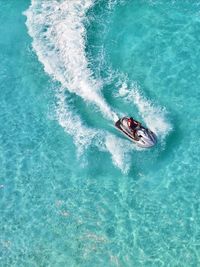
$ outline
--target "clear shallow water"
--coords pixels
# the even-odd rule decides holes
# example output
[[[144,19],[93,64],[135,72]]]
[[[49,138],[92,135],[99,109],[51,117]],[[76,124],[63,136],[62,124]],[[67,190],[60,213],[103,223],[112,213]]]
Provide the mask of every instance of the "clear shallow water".
[[[62,1],[36,2],[23,1],[14,4],[10,1],[1,1],[0,78],[1,82],[0,145],[0,192],[1,196],[0,209],[1,216],[0,255],[2,266],[198,266],[200,249],[199,195],[200,186],[199,151],[199,50],[200,8],[198,2],[152,1],[91,2],[87,1],[75,5]],[[117,133],[112,126],[115,116],[122,114],[133,114],[156,131],[159,137],[159,145],[152,150],[139,151]],[[21,13],[28,9],[27,20]],[[186,131],[187,125],[194,127],[192,131]]]

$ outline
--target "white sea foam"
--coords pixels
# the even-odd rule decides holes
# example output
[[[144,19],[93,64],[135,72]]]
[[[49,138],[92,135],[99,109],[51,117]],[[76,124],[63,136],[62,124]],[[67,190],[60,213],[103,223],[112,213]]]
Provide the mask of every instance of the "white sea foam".
[[[115,165],[123,171],[123,173],[127,173],[129,171],[130,167],[131,160],[130,156],[130,152],[135,149],[135,150],[139,149],[136,147],[127,140],[123,139],[122,138],[119,143],[119,137],[118,139],[116,136],[110,134],[106,136],[105,141],[106,149],[111,153],[112,159]]]
[[[78,116],[69,104],[67,104],[64,92],[64,87],[62,90],[62,88],[57,91],[57,97],[56,116],[59,123],[64,129],[66,132],[72,136],[75,144],[78,150],[78,154],[81,155],[86,148],[91,144],[95,136],[96,139],[99,132],[95,129],[89,129],[91,128],[85,126],[82,121],[79,115]]]
[[[52,76],[70,91],[75,93],[80,96],[86,101],[88,101],[97,105],[105,117],[115,121],[118,119],[116,114],[105,101],[101,93],[102,82],[94,79],[92,71],[89,69],[85,49],[85,28],[84,23],[86,19],[86,13],[93,4],[93,1],[89,0],[73,0],[69,1],[63,0],[62,1],[56,0],[32,0],[31,6],[29,8],[25,13],[27,17],[27,22],[26,22],[30,36],[33,38],[33,47],[37,54],[39,59],[43,63],[46,72]]]
[[[167,117],[167,111],[163,108],[155,104],[151,101],[145,97],[143,95],[137,83],[133,81],[129,87],[128,83],[128,79],[125,75],[111,69],[109,69],[109,74],[105,82],[110,83],[114,80],[116,80],[116,87],[119,89],[115,96],[124,99],[127,103],[135,105],[138,109],[139,113],[146,125],[148,127],[156,133],[160,140],[164,141],[166,137],[172,129],[172,126]],[[120,110],[119,117],[127,115],[121,112]]]
[[[109,151],[114,164],[125,173],[127,173],[130,167],[130,151],[135,148],[131,144],[130,146],[130,142],[126,140],[120,139],[112,134],[105,131],[92,128],[86,127],[81,120],[80,116],[79,116],[73,111],[71,105],[70,108],[65,100],[64,89],[62,90],[60,89],[57,94],[57,99],[58,97],[56,112],[59,123],[65,130],[69,134],[73,137],[75,145],[78,149],[78,155],[81,155],[88,146],[92,144],[99,148],[99,150],[105,152]]]
[[[102,81],[93,79],[93,72],[89,69],[85,49],[85,29],[84,24],[86,17],[86,13],[89,8],[93,6],[93,1],[89,0],[73,0],[69,1],[47,0],[43,1],[39,0],[33,0],[28,10],[24,13],[27,17],[26,23],[28,28],[28,32],[33,39],[33,47],[39,59],[43,64],[46,72],[61,83],[61,87],[57,92],[57,103],[56,114],[59,124],[64,128],[66,132],[72,136],[80,154],[91,144],[96,145],[101,150],[110,152],[115,165],[123,171],[124,165],[127,171],[128,163],[119,162],[120,153],[124,154],[122,146],[121,151],[112,148],[111,141],[114,136],[107,132],[85,126],[81,119],[81,117],[77,114],[66,104],[64,90],[67,89],[71,92],[75,93],[84,99],[84,101],[88,101],[97,105],[105,117],[115,121],[118,119],[116,113],[112,111],[110,107],[105,101],[101,94]],[[119,138],[115,137],[115,142],[120,143],[116,141]],[[122,162],[125,156],[121,157]]]
[[[153,130],[163,141],[167,134],[172,130],[172,127],[170,123],[167,119],[167,113],[165,109],[154,105],[150,100],[148,100],[141,94],[137,84],[132,85],[130,90],[128,87],[126,83],[124,82],[120,88],[118,94],[118,96],[123,97],[124,99],[130,103],[134,103],[137,107],[141,117],[142,117],[146,125],[152,130]]]
[[[85,41],[86,32],[84,24],[86,20],[86,13],[95,3],[91,0],[72,0],[68,1],[64,0],[32,0],[31,5],[25,13],[27,17],[27,25],[30,36],[33,38],[33,47],[39,59],[43,64],[46,72],[62,84],[57,93],[57,105],[56,114],[59,124],[72,136],[80,154],[86,148],[92,144],[96,146],[102,151],[109,151],[114,164],[124,172],[127,172],[130,167],[130,151],[136,148],[127,141],[119,138],[105,131],[88,127],[83,122],[81,118],[66,101],[64,91],[67,90],[76,94],[86,101],[95,104],[100,110],[105,117],[113,121],[119,119],[116,114],[106,102],[101,93],[102,81],[94,79],[93,74],[89,67],[89,63],[86,56],[86,39]],[[139,94],[139,91],[133,90],[129,90],[124,87],[119,90],[119,95],[126,97],[131,95],[134,102],[137,106],[141,115],[148,126],[157,133],[162,129],[161,134],[166,132],[167,125],[160,114],[158,117],[158,110],[154,107]],[[154,115],[154,122],[152,125],[153,117]]]

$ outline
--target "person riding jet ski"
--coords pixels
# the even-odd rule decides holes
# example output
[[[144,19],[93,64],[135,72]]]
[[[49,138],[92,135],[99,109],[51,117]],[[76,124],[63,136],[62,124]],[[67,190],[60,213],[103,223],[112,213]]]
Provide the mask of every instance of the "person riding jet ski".
[[[157,139],[155,133],[153,133],[150,129],[146,128],[139,122],[135,120],[131,117],[121,117],[123,118],[119,118],[115,123],[115,127],[128,138],[134,142],[139,146],[144,148],[148,148],[153,146],[157,143]]]
[[[129,139],[134,142],[139,146],[145,148],[149,148],[153,146],[157,143],[157,139],[155,133],[153,133],[150,129],[146,128],[139,122],[135,120],[131,117],[121,117],[123,118],[119,118],[115,123],[115,127]]]
[[[135,120],[131,117],[127,120],[127,122],[128,126],[131,131],[132,132],[135,139],[136,140],[137,140],[138,142],[139,138],[137,134],[137,130],[140,129],[141,125],[141,123]]]

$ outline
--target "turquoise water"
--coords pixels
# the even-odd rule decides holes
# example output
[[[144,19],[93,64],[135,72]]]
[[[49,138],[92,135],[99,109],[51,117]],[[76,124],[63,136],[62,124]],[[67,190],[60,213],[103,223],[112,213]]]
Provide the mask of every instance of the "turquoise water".
[[[0,0],[0,57],[1,61],[0,76],[0,165],[0,266],[78,266],[82,267],[99,266],[156,266],[200,266],[200,204],[199,200],[200,186],[200,168],[199,163],[200,141],[199,129],[200,99],[200,56],[199,52],[200,30],[200,1],[152,1],[148,0],[122,1],[33,1],[6,1]],[[150,150],[141,150],[122,137],[113,127],[113,123],[120,115],[133,115],[153,130],[158,135],[158,145]]]

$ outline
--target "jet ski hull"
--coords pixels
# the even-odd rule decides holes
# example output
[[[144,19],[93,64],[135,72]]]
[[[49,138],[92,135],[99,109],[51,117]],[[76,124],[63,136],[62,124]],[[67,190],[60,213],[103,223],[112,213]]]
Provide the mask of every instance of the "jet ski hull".
[[[139,146],[144,148],[148,148],[153,146],[156,144],[157,140],[156,141],[156,136],[153,132],[146,128],[142,126],[137,130],[137,134],[138,133],[140,137],[139,140],[134,137],[133,133],[129,128],[127,124],[127,122],[128,118],[125,117],[120,119],[115,123],[115,127],[129,139],[135,143]]]

